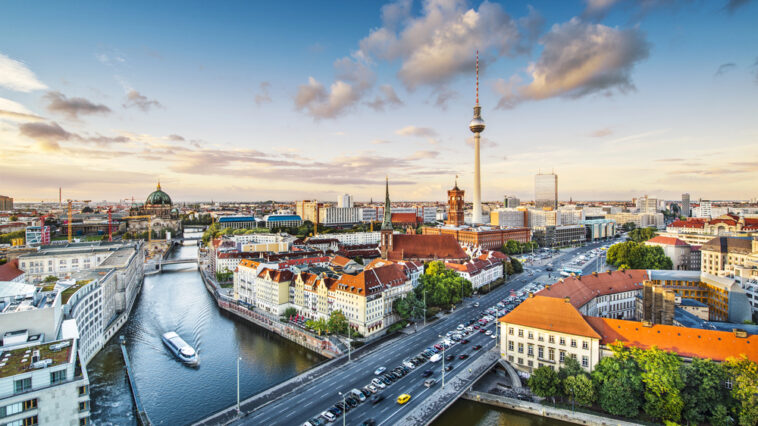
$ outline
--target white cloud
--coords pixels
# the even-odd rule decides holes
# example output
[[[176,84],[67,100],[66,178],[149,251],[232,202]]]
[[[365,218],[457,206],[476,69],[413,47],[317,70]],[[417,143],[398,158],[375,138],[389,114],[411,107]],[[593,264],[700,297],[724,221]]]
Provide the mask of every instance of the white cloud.
[[[374,73],[364,64],[357,60],[345,57],[335,61],[334,66],[337,79],[327,90],[324,85],[311,76],[307,84],[299,86],[295,99],[295,106],[297,110],[305,111],[309,115],[317,120],[321,119],[334,118],[353,107],[373,84],[375,79]]]
[[[526,85],[520,85],[520,78],[516,75],[508,81],[501,79],[494,86],[501,96],[498,107],[507,108],[525,100],[537,100],[555,97],[576,98],[599,92],[611,93],[614,88],[622,93],[635,89],[630,76],[635,64],[649,56],[649,44],[638,29],[623,30],[602,25],[583,22],[576,17],[560,25],[556,24],[539,42],[544,46],[539,60],[527,68],[532,81]]]
[[[434,129],[409,125],[404,127],[394,132],[398,135],[405,136],[411,136],[423,138],[426,138],[431,144],[436,145],[438,142],[436,138],[437,137],[437,133]]]
[[[36,90],[40,90],[48,88],[45,84],[38,80],[36,76],[26,65],[19,61],[12,59],[7,56],[0,53],[0,87],[4,87],[15,91],[24,92],[30,92]]]

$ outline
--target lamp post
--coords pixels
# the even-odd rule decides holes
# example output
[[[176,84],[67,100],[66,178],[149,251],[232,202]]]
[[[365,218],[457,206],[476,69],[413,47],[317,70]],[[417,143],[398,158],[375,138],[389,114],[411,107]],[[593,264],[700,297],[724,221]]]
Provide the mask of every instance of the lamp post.
[[[345,396],[342,392],[338,392],[339,395],[342,396],[343,404],[343,412],[344,410],[343,417],[343,426],[346,426],[346,422],[347,410],[345,409],[346,405],[345,400]]]
[[[425,285],[423,289],[423,290],[424,316],[424,328],[426,325],[426,314],[427,308],[425,295],[426,291],[425,290]]]
[[[237,416],[241,415],[240,402],[240,372],[239,374],[240,369],[240,365],[241,357],[238,357],[237,360]]]
[[[351,334],[352,328],[348,321],[349,336],[348,341],[349,358],[348,362],[352,361],[351,360]]]
[[[442,343],[443,350],[442,363],[442,388],[444,388],[445,384],[445,352],[446,346],[444,340]],[[445,336],[439,335],[438,336],[438,337],[442,338]]]

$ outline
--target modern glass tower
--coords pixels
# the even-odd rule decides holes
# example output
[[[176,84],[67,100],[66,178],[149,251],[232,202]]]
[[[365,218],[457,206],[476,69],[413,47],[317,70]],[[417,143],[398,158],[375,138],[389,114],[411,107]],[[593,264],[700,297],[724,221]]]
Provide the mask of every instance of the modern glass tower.
[[[557,175],[553,173],[547,174],[540,174],[535,175],[535,207],[538,209],[546,208],[557,209],[558,205],[558,194],[557,190],[558,184],[558,180]]]

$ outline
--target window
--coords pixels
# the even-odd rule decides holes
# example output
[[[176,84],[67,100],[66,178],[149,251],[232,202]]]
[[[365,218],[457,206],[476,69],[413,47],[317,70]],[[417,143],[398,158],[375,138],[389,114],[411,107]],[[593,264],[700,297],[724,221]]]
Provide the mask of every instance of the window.
[[[587,341],[583,341],[582,344],[582,349],[585,350],[589,349],[589,343]]]
[[[509,335],[513,335],[514,333],[514,329],[513,327],[509,327],[508,333]]]
[[[554,352],[555,352],[554,348],[550,348],[548,349],[549,357],[548,359],[551,361],[554,361],[555,359]]]
[[[519,365],[523,365],[523,358],[518,358],[518,363]]]
[[[528,356],[533,357],[534,355],[534,345],[530,344],[528,344]]]
[[[538,341],[543,342],[544,340],[544,335],[542,333],[538,333]]]
[[[509,351],[513,351],[514,350],[514,346],[513,341],[509,341],[508,344],[508,349]]]
[[[531,367],[533,366],[533,362],[532,360],[528,360],[528,366]]]
[[[534,336],[533,337],[533,333],[534,332],[530,331],[528,333],[528,339],[533,340]]]
[[[561,350],[559,356],[559,360],[562,364],[564,362],[565,358],[566,351]]]
[[[554,344],[555,342],[555,337],[553,335],[549,335],[548,338],[549,343]]]
[[[523,337],[523,329],[519,329],[518,332],[518,337]]]
[[[538,349],[538,358],[540,359],[544,359],[544,348],[543,346],[539,346]]]
[[[508,358],[509,362],[513,362],[514,360],[514,359],[513,355],[509,355]]]
[[[89,402],[87,401],[81,401],[83,402],[79,402],[79,412],[85,411],[89,410]]]
[[[589,357],[587,356],[582,356],[582,367],[588,368],[589,366]]]
[[[570,345],[572,348],[576,348],[577,346],[577,340],[572,338],[570,341]]]
[[[518,353],[523,353],[524,351],[524,347],[523,343],[518,343]]]
[[[51,384],[57,384],[62,382],[66,380],[66,370],[64,369],[65,370],[60,370],[51,372],[50,375]]]
[[[566,342],[564,337],[560,337],[559,343],[560,345],[565,346]]]
[[[14,393],[22,393],[31,390],[32,386],[32,381],[31,377],[27,378],[14,381]]]

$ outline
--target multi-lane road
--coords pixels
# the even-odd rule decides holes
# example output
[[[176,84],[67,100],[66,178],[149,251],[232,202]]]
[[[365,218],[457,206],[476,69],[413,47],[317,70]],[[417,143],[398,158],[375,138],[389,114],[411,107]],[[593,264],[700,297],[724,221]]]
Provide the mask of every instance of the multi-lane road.
[[[557,266],[569,258],[599,246],[599,244],[592,244],[581,248],[563,251],[542,264],[527,265],[524,273],[512,278],[508,283],[485,295],[468,299],[453,312],[444,318],[430,324],[413,334],[395,339],[379,346],[361,357],[310,383],[304,385],[295,391],[254,411],[235,423],[247,425],[273,424],[292,425],[302,424],[326,410],[342,399],[338,392],[346,393],[355,388],[361,388],[369,384],[374,377],[374,370],[382,365],[389,370],[402,365],[403,360],[414,357],[427,348],[442,340],[439,336],[456,329],[457,325],[480,317],[480,313],[506,297],[511,290],[518,290],[530,282],[546,282],[549,278],[545,268],[548,262]],[[378,424],[393,424],[415,407],[434,394],[434,390],[441,386],[442,361],[436,363],[426,362],[379,392],[385,399],[375,405],[367,400],[336,420],[335,424],[359,425],[370,418]],[[476,331],[467,337],[469,344],[457,343],[446,350],[446,355],[454,355],[455,359],[444,364],[454,366],[452,370],[445,373],[447,381],[466,369],[469,364],[495,345],[497,340]],[[422,373],[426,369],[434,370],[433,377],[439,382],[430,388],[424,387]],[[401,406],[396,401],[398,396],[404,393],[412,395],[410,401]],[[495,332],[496,321],[492,321],[486,328]],[[470,355],[464,361],[457,358],[462,354]],[[482,349],[474,350],[474,345],[482,345]]]

